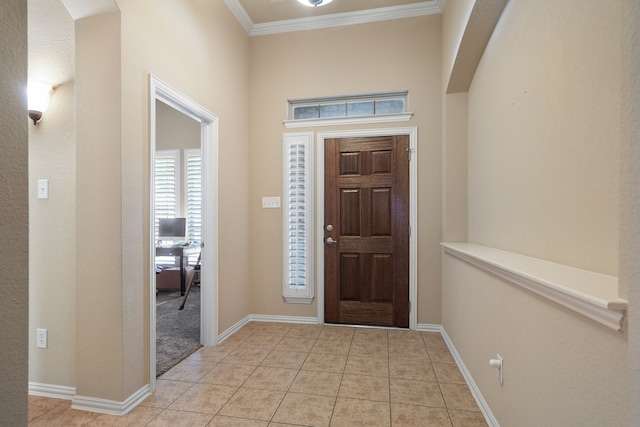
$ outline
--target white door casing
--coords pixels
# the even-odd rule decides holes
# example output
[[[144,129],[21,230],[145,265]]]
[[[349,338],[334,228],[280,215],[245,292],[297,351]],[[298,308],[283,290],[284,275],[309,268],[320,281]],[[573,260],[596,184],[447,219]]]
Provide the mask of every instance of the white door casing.
[[[150,73],[149,78],[149,192],[150,196],[149,205],[149,260],[150,287],[149,292],[149,359],[149,379],[151,392],[155,391],[156,361],[155,265],[153,261],[155,257],[154,227],[155,219],[154,207],[156,128],[156,100],[160,101],[201,123],[201,141],[203,168],[203,239],[201,279],[201,343],[206,346],[215,345],[218,341],[218,180],[218,117]]]

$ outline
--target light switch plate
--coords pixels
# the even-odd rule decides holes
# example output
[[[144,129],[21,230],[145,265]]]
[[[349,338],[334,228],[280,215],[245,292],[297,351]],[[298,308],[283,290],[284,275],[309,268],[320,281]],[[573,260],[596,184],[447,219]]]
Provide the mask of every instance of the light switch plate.
[[[262,200],[262,208],[280,208],[280,197],[263,197]]]
[[[48,199],[48,189],[49,191],[48,179],[39,179],[38,182],[38,199]]]

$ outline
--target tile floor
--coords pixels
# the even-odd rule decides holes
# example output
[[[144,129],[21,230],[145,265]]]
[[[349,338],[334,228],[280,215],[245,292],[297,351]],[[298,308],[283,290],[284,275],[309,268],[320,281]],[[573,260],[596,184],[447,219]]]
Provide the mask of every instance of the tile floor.
[[[207,426],[264,427],[309,426],[354,427],[399,426],[488,426],[444,341],[439,333],[335,326],[251,322],[216,347],[204,347],[157,379],[157,391],[126,416],[106,415],[70,409],[70,401],[29,396],[29,426]]]

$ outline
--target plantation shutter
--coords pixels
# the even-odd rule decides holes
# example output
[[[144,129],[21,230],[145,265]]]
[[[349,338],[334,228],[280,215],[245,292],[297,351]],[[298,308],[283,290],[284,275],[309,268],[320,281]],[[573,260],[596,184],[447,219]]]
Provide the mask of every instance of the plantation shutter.
[[[202,158],[200,150],[185,150],[185,160],[187,173],[186,180],[186,206],[188,233],[188,240],[192,242],[202,242]]]
[[[283,153],[284,176],[283,191],[284,199],[283,203],[284,231],[284,296],[287,302],[302,303],[311,303],[313,298],[312,237],[313,230],[312,223],[313,214],[312,201],[312,177],[311,146],[312,134],[284,134]]]
[[[154,233],[156,242],[159,238],[159,218],[173,218],[178,216],[179,208],[180,186],[180,150],[160,150],[156,152],[155,161],[155,222]],[[167,256],[156,257],[156,264],[161,265],[171,265],[175,264],[175,257]]]
[[[180,154],[179,150],[164,150],[156,152],[155,163],[155,239],[158,240],[158,223],[159,218],[172,218],[177,216],[178,212],[180,181],[180,167],[179,158]]]
[[[186,197],[187,239],[193,243],[198,243],[202,242],[202,225],[203,219],[202,212],[203,182],[202,178],[203,174],[202,167],[202,156],[200,150],[185,150],[186,187],[185,191]],[[197,254],[189,259],[189,263],[195,263],[197,258]]]

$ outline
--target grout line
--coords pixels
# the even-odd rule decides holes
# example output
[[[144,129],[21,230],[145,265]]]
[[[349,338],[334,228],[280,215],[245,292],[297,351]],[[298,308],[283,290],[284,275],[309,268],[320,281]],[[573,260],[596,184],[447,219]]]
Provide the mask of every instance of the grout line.
[[[186,381],[178,379],[169,379],[163,378],[161,379],[168,382],[176,382],[189,384],[188,388],[177,397],[171,400],[165,408],[161,408],[150,406],[151,409],[159,410],[158,414],[151,419],[147,424],[151,423],[168,410],[170,406],[180,399],[187,393],[197,384],[206,384],[198,382],[207,375],[211,372],[211,371],[225,362],[229,365],[235,365],[234,360],[233,353],[240,349],[261,350],[259,351],[267,350],[265,356],[255,365],[251,365],[251,371],[236,389],[234,393],[228,398],[217,413],[213,415],[213,419],[218,416],[223,409],[229,402],[245,385],[258,368],[262,367],[265,360],[276,351],[277,346],[286,338],[292,338],[292,345],[297,344],[293,341],[301,339],[308,340],[313,340],[313,344],[309,347],[308,351],[300,351],[295,353],[304,353],[305,355],[298,367],[294,368],[285,367],[284,369],[295,370],[295,375],[283,394],[268,422],[274,422],[275,415],[281,408],[284,401],[291,392],[292,387],[296,380],[302,373],[303,367],[311,355],[314,347],[320,340],[325,328],[322,324],[315,338],[309,338],[308,335],[298,336],[287,336],[291,329],[290,328],[281,334],[260,333],[260,331],[265,332],[267,327],[267,322],[261,325],[252,327],[251,331],[247,330],[246,338],[235,343],[231,346],[232,350],[220,360],[201,359],[198,363],[204,363],[215,362],[199,379]],[[452,352],[448,347],[435,345],[431,347],[427,343],[425,335],[418,331],[419,335],[426,350],[427,358],[425,361],[431,368],[441,396],[449,421],[453,424],[452,411],[457,410],[473,413],[482,413],[480,409],[476,411],[471,411],[463,409],[449,408],[443,392],[442,385],[449,383],[440,380],[435,371],[434,364],[429,351],[431,348],[438,349],[445,349],[450,353]],[[339,355],[344,357],[344,364],[340,372],[315,371],[305,371],[308,372],[320,372],[325,373],[338,374],[340,378],[335,396],[323,395],[316,394],[312,392],[300,393],[315,396],[333,397],[333,406],[329,418],[329,422],[334,420],[335,413],[346,373],[347,365],[354,345],[356,336],[355,331],[350,337],[347,353]],[[388,391],[389,417],[389,424],[393,425],[392,394],[392,388],[391,363],[391,338],[388,328],[384,341],[387,347],[386,351]],[[267,340],[278,338],[274,346],[268,349],[257,347],[241,347],[245,342],[252,337],[261,337],[269,337]],[[34,422],[58,407],[58,405],[41,414],[31,421]],[[398,345],[406,347],[406,342],[394,336],[394,342]],[[376,400],[364,399],[356,397],[351,397],[348,399],[353,399],[372,402],[381,402]],[[364,337],[357,342],[372,342]],[[425,407],[431,406],[410,403],[410,405]],[[330,338],[334,343],[342,340],[338,338]],[[278,350],[287,353],[293,353],[293,350]],[[427,381],[418,379],[406,379],[414,381]],[[197,410],[188,412],[203,413]],[[459,371],[459,368],[454,362],[453,364]],[[248,419],[250,418],[234,417],[241,419]],[[321,355],[324,353],[313,353]],[[354,374],[357,375],[367,375],[365,374]],[[411,342],[415,342],[412,337]],[[375,377],[378,375],[370,375]],[[226,386],[226,384],[219,384]],[[266,389],[272,391],[276,390]]]

